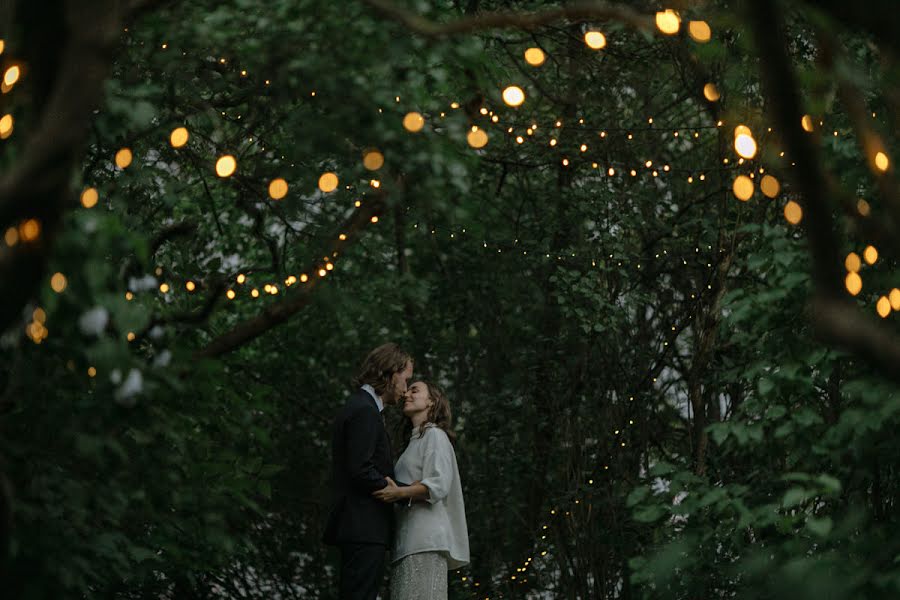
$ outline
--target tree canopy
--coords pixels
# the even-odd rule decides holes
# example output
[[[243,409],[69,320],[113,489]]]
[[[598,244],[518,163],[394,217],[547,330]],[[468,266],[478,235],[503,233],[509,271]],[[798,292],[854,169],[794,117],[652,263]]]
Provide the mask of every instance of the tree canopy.
[[[511,0],[452,2],[279,0],[179,1],[52,0],[45,3],[7,2],[0,20],[0,233],[0,549],[0,582],[13,598],[332,598],[336,588],[336,558],[320,541],[329,504],[330,422],[362,357],[383,341],[398,341],[416,357],[415,372],[445,386],[453,410],[473,562],[450,577],[451,598],[885,598],[900,594],[900,526],[897,516],[900,403],[900,272],[897,267],[900,195],[893,158],[900,112],[897,11],[887,0],[852,4],[824,1],[552,3]],[[396,412],[388,425],[400,436],[402,416]]]

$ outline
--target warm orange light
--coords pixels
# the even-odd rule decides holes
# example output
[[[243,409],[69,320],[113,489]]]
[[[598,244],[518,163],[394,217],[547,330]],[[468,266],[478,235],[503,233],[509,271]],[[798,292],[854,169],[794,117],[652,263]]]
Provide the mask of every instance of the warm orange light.
[[[325,193],[329,193],[333,191],[338,187],[339,181],[338,176],[333,172],[327,172],[320,176],[318,183],[319,189]]]
[[[281,178],[276,178],[271,181],[268,187],[268,192],[270,197],[275,200],[281,200],[288,194],[288,185],[285,179]]]
[[[216,172],[219,177],[224,178],[228,177],[234,174],[237,165],[235,157],[231,155],[224,155],[217,160],[215,167]]]
[[[13,65],[8,68],[4,73],[3,82],[7,87],[14,85],[18,80],[20,76],[20,69],[18,65]]]
[[[121,169],[125,169],[132,163],[133,157],[132,151],[126,147],[120,149],[115,156],[115,162],[117,166]]]
[[[518,107],[524,102],[525,98],[524,92],[520,87],[512,85],[514,86],[509,86],[503,90],[502,95],[504,102],[511,107]]]
[[[884,152],[880,151],[875,154],[875,165],[877,169],[883,172],[887,171],[890,165],[890,161],[887,155]]]
[[[369,150],[364,153],[363,160],[363,164],[366,169],[374,171],[380,169],[384,163],[384,156],[377,150]]]
[[[688,31],[691,38],[698,43],[705,43],[710,41],[711,37],[711,30],[709,25],[704,21],[690,21],[688,25]]]
[[[484,147],[488,142],[488,138],[487,133],[476,127],[474,127],[467,135],[467,142],[472,148],[479,149]]]
[[[752,180],[745,175],[740,175],[733,181],[733,193],[740,201],[746,201],[750,199],[754,192],[754,184]]]
[[[847,290],[851,295],[855,296],[859,294],[862,288],[862,280],[858,273],[854,272],[849,272],[845,278],[845,286]]]
[[[812,132],[814,128],[812,120],[809,115],[804,115],[801,120],[801,124],[803,129],[808,132]]]
[[[665,9],[667,10],[656,12],[656,27],[664,34],[669,35],[675,35],[680,29],[680,18],[678,14],[671,9]]]
[[[187,142],[189,138],[188,130],[184,127],[178,127],[171,132],[170,138],[170,142],[173,147],[178,148],[184,146]]]
[[[14,120],[11,114],[5,114],[0,120],[0,139],[6,139],[12,135],[14,126]]]
[[[537,67],[542,65],[546,59],[545,53],[540,48],[532,47],[526,50],[524,54],[524,59],[529,65]]]
[[[857,209],[860,215],[864,217],[870,215],[870,206],[868,202],[863,199],[859,199],[857,203]]]
[[[192,281],[187,281],[186,283],[186,287],[187,291],[192,292],[196,289],[196,284]]]
[[[858,254],[852,252],[847,255],[844,265],[847,271],[855,273],[859,271],[861,267],[861,260]]]
[[[886,296],[881,296],[878,301],[876,307],[877,312],[880,317],[884,318],[888,317],[891,311],[891,304],[889,300]]]
[[[604,34],[598,31],[587,31],[584,36],[584,40],[587,46],[592,49],[597,50],[604,48],[606,46],[607,42]]]
[[[67,286],[67,279],[62,273],[58,272],[51,277],[50,285],[54,292],[59,293],[63,292]]]
[[[424,126],[424,119],[420,113],[416,112],[411,112],[406,114],[403,120],[403,124],[404,128],[411,132],[418,132],[422,130]]]
[[[889,294],[889,299],[892,309],[896,311],[900,311],[900,289],[894,287]]]
[[[787,221],[793,225],[799,224],[802,219],[802,207],[796,202],[792,200],[785,205],[784,211],[784,215]]]
[[[229,300],[233,300],[234,299],[236,295],[234,291],[235,290],[230,289],[226,291],[226,296]]]
[[[168,284],[166,283],[162,283],[159,287],[159,291],[164,294],[168,293],[169,289],[170,289]]]
[[[863,253],[863,257],[867,264],[872,265],[878,260],[879,255],[877,249],[873,246],[870,245],[865,248]]]
[[[35,219],[29,219],[20,225],[19,230],[19,237],[24,242],[31,242],[36,240],[40,236],[41,228],[40,222]]]
[[[713,102],[720,100],[720,94],[717,87],[714,83],[708,83],[704,85],[703,92],[704,96],[708,101]]]
[[[98,195],[98,191],[93,187],[87,187],[82,193],[80,199],[81,203],[84,208],[92,208],[97,204],[99,196]]]
[[[774,176],[766,174],[763,177],[760,182],[760,188],[764,195],[770,198],[776,198],[780,191],[780,183]]]

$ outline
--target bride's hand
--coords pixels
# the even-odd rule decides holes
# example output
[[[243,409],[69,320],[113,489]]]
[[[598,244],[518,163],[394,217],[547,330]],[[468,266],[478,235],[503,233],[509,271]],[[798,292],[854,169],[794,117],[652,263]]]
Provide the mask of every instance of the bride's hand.
[[[406,498],[404,491],[404,488],[399,487],[390,477],[386,478],[388,484],[386,487],[373,493],[374,498],[386,503],[393,503]]]

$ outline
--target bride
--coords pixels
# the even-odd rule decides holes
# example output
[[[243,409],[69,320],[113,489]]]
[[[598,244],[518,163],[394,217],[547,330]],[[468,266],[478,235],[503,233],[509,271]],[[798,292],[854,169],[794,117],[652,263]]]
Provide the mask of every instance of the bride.
[[[402,406],[403,413],[408,418],[407,431],[411,428],[409,444],[396,463],[395,472],[398,481],[416,481],[413,485],[400,487],[389,478],[387,487],[373,494],[384,502],[400,502],[397,512],[397,528],[392,555],[391,600],[443,600],[447,598],[448,572],[469,563],[469,547],[462,489],[453,445],[456,438],[450,428],[451,414],[448,402],[439,387],[424,381],[417,381],[409,387]]]

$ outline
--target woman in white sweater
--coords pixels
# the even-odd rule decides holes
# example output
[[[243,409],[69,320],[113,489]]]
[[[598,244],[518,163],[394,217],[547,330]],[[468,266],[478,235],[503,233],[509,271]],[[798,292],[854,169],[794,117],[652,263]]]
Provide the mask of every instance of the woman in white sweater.
[[[443,600],[447,598],[448,570],[457,569],[469,563],[469,549],[463,495],[453,443],[455,438],[450,428],[451,412],[444,394],[435,385],[419,380],[409,387],[402,408],[411,425],[410,442],[394,467],[397,480],[417,482],[407,487],[398,487],[390,479],[388,487],[374,494],[386,502],[408,500],[397,509],[397,528],[392,556],[391,600]]]

